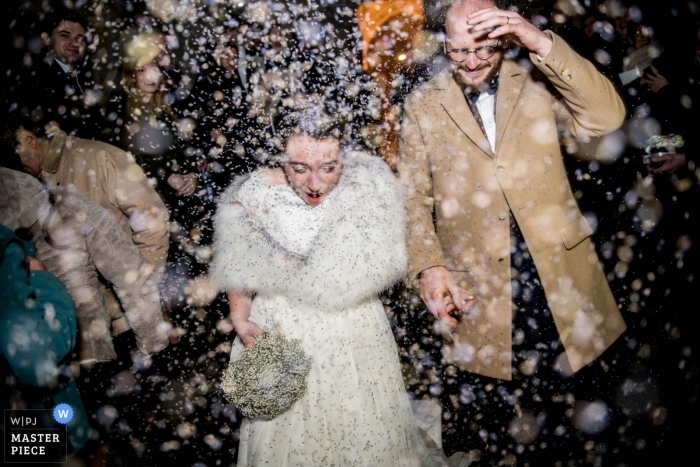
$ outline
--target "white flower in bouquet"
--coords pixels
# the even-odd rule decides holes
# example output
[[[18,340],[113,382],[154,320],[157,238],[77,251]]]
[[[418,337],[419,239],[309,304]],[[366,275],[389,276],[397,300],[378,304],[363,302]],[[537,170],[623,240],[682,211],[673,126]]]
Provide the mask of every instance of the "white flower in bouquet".
[[[272,419],[289,409],[306,391],[306,376],[311,368],[312,358],[307,355],[301,347],[299,339],[287,340],[280,329],[276,327],[257,337],[254,346],[246,347],[239,358],[231,362],[222,379],[222,388],[227,399],[240,410],[243,415],[248,418],[261,417]]]
[[[673,134],[668,135],[655,135],[651,137],[647,141],[646,148],[646,152],[650,153],[652,149],[658,149],[665,150],[669,148],[677,149],[682,147],[685,141],[681,135]]]

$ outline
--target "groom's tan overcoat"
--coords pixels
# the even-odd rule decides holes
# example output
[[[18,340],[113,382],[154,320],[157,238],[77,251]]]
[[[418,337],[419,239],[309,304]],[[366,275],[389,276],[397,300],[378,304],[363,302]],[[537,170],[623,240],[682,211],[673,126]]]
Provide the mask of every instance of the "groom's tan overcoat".
[[[559,139],[564,131],[574,136],[600,136],[619,128],[625,115],[624,105],[610,82],[560,38],[550,33],[554,42],[551,52],[541,63],[534,54],[526,64],[506,60],[502,64],[496,102],[496,140],[494,153],[474,118],[460,89],[447,69],[416,90],[407,99],[402,123],[399,172],[407,188],[408,210],[409,279],[415,279],[424,269],[441,264],[449,269],[458,283],[476,296],[474,308],[460,320],[453,342],[444,349],[446,359],[463,369],[491,377],[511,380],[512,317],[509,210],[514,215],[533,257],[570,366],[575,372],[596,358],[626,329],[591,241],[592,230],[578,208],[565,171]]]

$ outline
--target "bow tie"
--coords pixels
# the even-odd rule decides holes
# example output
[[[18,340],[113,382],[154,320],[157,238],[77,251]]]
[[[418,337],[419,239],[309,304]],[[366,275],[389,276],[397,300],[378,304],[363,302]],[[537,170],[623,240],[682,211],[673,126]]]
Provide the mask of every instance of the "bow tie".
[[[489,87],[485,90],[483,92],[486,92],[491,95],[495,95],[498,87],[499,81],[499,76],[497,75],[492,78],[491,82],[489,83]],[[466,94],[467,98],[471,100],[474,103],[476,103],[481,93],[481,92],[471,92]]]

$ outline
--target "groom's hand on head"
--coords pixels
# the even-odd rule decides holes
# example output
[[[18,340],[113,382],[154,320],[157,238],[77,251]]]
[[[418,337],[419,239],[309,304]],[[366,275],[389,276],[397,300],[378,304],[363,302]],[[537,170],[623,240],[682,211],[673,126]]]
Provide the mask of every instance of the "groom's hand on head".
[[[481,31],[485,32],[489,38],[493,39],[505,36],[519,46],[527,49],[536,54],[543,59],[549,55],[553,45],[553,41],[551,37],[540,30],[533,24],[515,12],[491,7],[474,12],[468,15],[468,24],[473,26],[472,30],[475,34]]]
[[[436,266],[427,269],[421,272],[419,280],[420,284],[420,297],[425,303],[431,313],[437,318],[442,320],[454,329],[457,325],[457,320],[448,313],[455,310],[464,311],[470,307],[473,301],[473,297],[465,290],[459,288],[448,270],[442,266]]]

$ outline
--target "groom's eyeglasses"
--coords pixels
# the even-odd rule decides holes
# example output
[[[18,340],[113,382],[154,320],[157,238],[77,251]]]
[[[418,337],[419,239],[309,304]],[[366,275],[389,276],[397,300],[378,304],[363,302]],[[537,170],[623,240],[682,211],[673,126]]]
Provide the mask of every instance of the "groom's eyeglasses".
[[[500,38],[495,46],[483,46],[476,49],[455,49],[447,50],[447,46],[445,42],[445,49],[450,60],[456,63],[461,63],[467,60],[469,53],[473,53],[481,60],[487,60],[493,56],[500,47]]]

